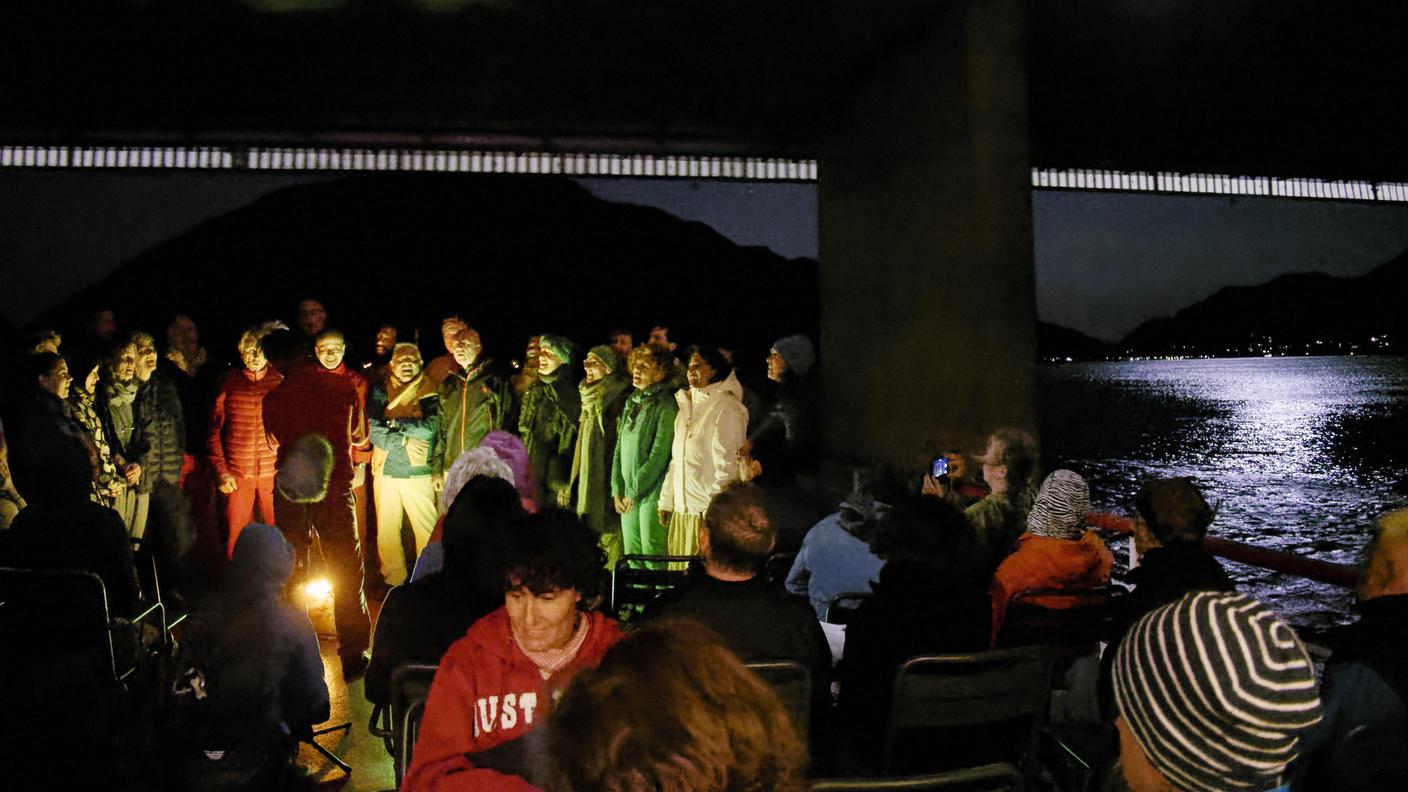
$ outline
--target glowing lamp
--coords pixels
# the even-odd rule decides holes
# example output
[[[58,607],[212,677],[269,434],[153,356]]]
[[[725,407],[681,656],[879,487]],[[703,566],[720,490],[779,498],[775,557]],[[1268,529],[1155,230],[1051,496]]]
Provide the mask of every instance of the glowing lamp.
[[[332,585],[329,579],[323,578],[309,580],[303,587],[305,596],[313,603],[320,603],[330,601],[332,594]]]

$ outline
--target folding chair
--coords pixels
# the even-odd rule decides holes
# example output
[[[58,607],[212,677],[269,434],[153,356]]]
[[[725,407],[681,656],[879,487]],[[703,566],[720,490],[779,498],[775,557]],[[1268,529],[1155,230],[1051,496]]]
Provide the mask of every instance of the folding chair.
[[[140,645],[140,634],[121,635],[129,627],[110,617],[104,583],[94,572],[79,570],[41,570],[0,567],[0,645],[5,646],[6,661],[30,667],[78,661],[86,654],[94,663],[94,678],[110,678],[114,685],[122,686],[149,655]],[[151,622],[166,636],[164,607],[158,602],[133,618],[130,625]],[[136,641],[136,649],[130,663],[119,660],[118,645],[124,641]]]
[[[403,778],[411,760],[420,722],[430,687],[438,667],[437,665],[407,663],[396,667],[391,674],[391,702],[388,715],[394,725],[392,737],[393,757],[397,789],[401,786]]]
[[[813,781],[812,792],[928,792],[932,790],[971,790],[975,792],[1021,792],[1024,787],[1021,772],[1011,764],[995,763],[975,767],[924,775],[892,777],[820,779]]]
[[[908,659],[895,674],[890,712],[883,744],[881,766],[883,772],[906,772],[950,769],[933,765],[950,755],[975,756],[985,764],[994,754],[1013,761],[1028,779],[1036,778],[1038,737],[1046,719],[1050,693],[1052,661],[1049,655],[1037,647],[1027,647],[963,655],[925,656]]]
[[[613,569],[611,587],[611,611],[619,621],[628,621],[662,592],[673,588],[681,583],[687,575],[687,570],[667,568],[670,563],[687,563],[695,560],[695,556],[649,555],[630,554],[621,557]]]
[[[745,666],[762,678],[777,695],[788,712],[801,735],[806,736],[810,734],[811,722],[811,673],[805,665],[793,660],[760,660],[746,663]]]
[[[1022,591],[1012,597],[997,642],[998,647],[1037,645],[1065,648],[1064,655],[1088,654],[1099,642],[1110,640],[1114,631],[1114,618],[1119,599],[1128,592],[1117,584],[1095,587],[1072,589],[1041,588]]]
[[[843,592],[832,597],[828,603],[822,621],[828,624],[847,624],[863,602],[873,597],[873,592]]]

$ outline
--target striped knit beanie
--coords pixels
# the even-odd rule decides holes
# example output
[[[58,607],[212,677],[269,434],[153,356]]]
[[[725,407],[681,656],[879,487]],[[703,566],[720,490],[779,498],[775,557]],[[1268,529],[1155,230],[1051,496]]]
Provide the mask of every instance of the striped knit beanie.
[[[1056,539],[1079,540],[1085,533],[1085,520],[1091,509],[1088,484],[1081,476],[1071,470],[1056,470],[1046,478],[1038,492],[1028,517],[1027,531],[1035,535]]]
[[[1312,663],[1294,631],[1261,602],[1239,594],[1220,592],[1194,592],[1145,616],[1126,633],[1114,660],[1114,692],[1118,708],[1148,760],[1181,792],[1261,791],[1276,788],[1287,765],[1298,756],[1300,736],[1322,716]]]

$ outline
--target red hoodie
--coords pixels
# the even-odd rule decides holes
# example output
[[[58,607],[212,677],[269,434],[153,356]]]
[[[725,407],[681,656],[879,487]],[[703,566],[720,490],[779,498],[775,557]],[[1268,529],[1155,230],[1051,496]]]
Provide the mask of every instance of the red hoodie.
[[[597,665],[607,650],[623,636],[617,622],[599,613],[588,613],[589,632],[579,652],[570,664],[544,681],[535,664],[524,655],[513,638],[507,611],[502,607],[474,623],[464,637],[453,643],[442,658],[430,690],[413,757],[402,784],[402,791],[504,790],[514,792],[528,792],[538,789],[521,777],[474,766],[472,755],[521,738],[545,721],[557,696],[578,671]]]

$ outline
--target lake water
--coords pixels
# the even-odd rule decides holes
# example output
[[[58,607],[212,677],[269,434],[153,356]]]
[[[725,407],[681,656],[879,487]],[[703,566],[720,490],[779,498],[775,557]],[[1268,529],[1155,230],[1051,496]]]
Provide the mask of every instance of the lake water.
[[[1408,359],[1392,357],[1306,357],[1088,363],[1044,366],[1038,376],[1045,470],[1068,466],[1089,478],[1095,508],[1129,514],[1140,481],[1149,477],[1188,476],[1196,481],[1217,511],[1211,534],[1327,561],[1356,564],[1379,514],[1408,505]],[[1351,594],[1344,590],[1225,561],[1241,589],[1270,603],[1296,624],[1319,628],[1350,619]]]

